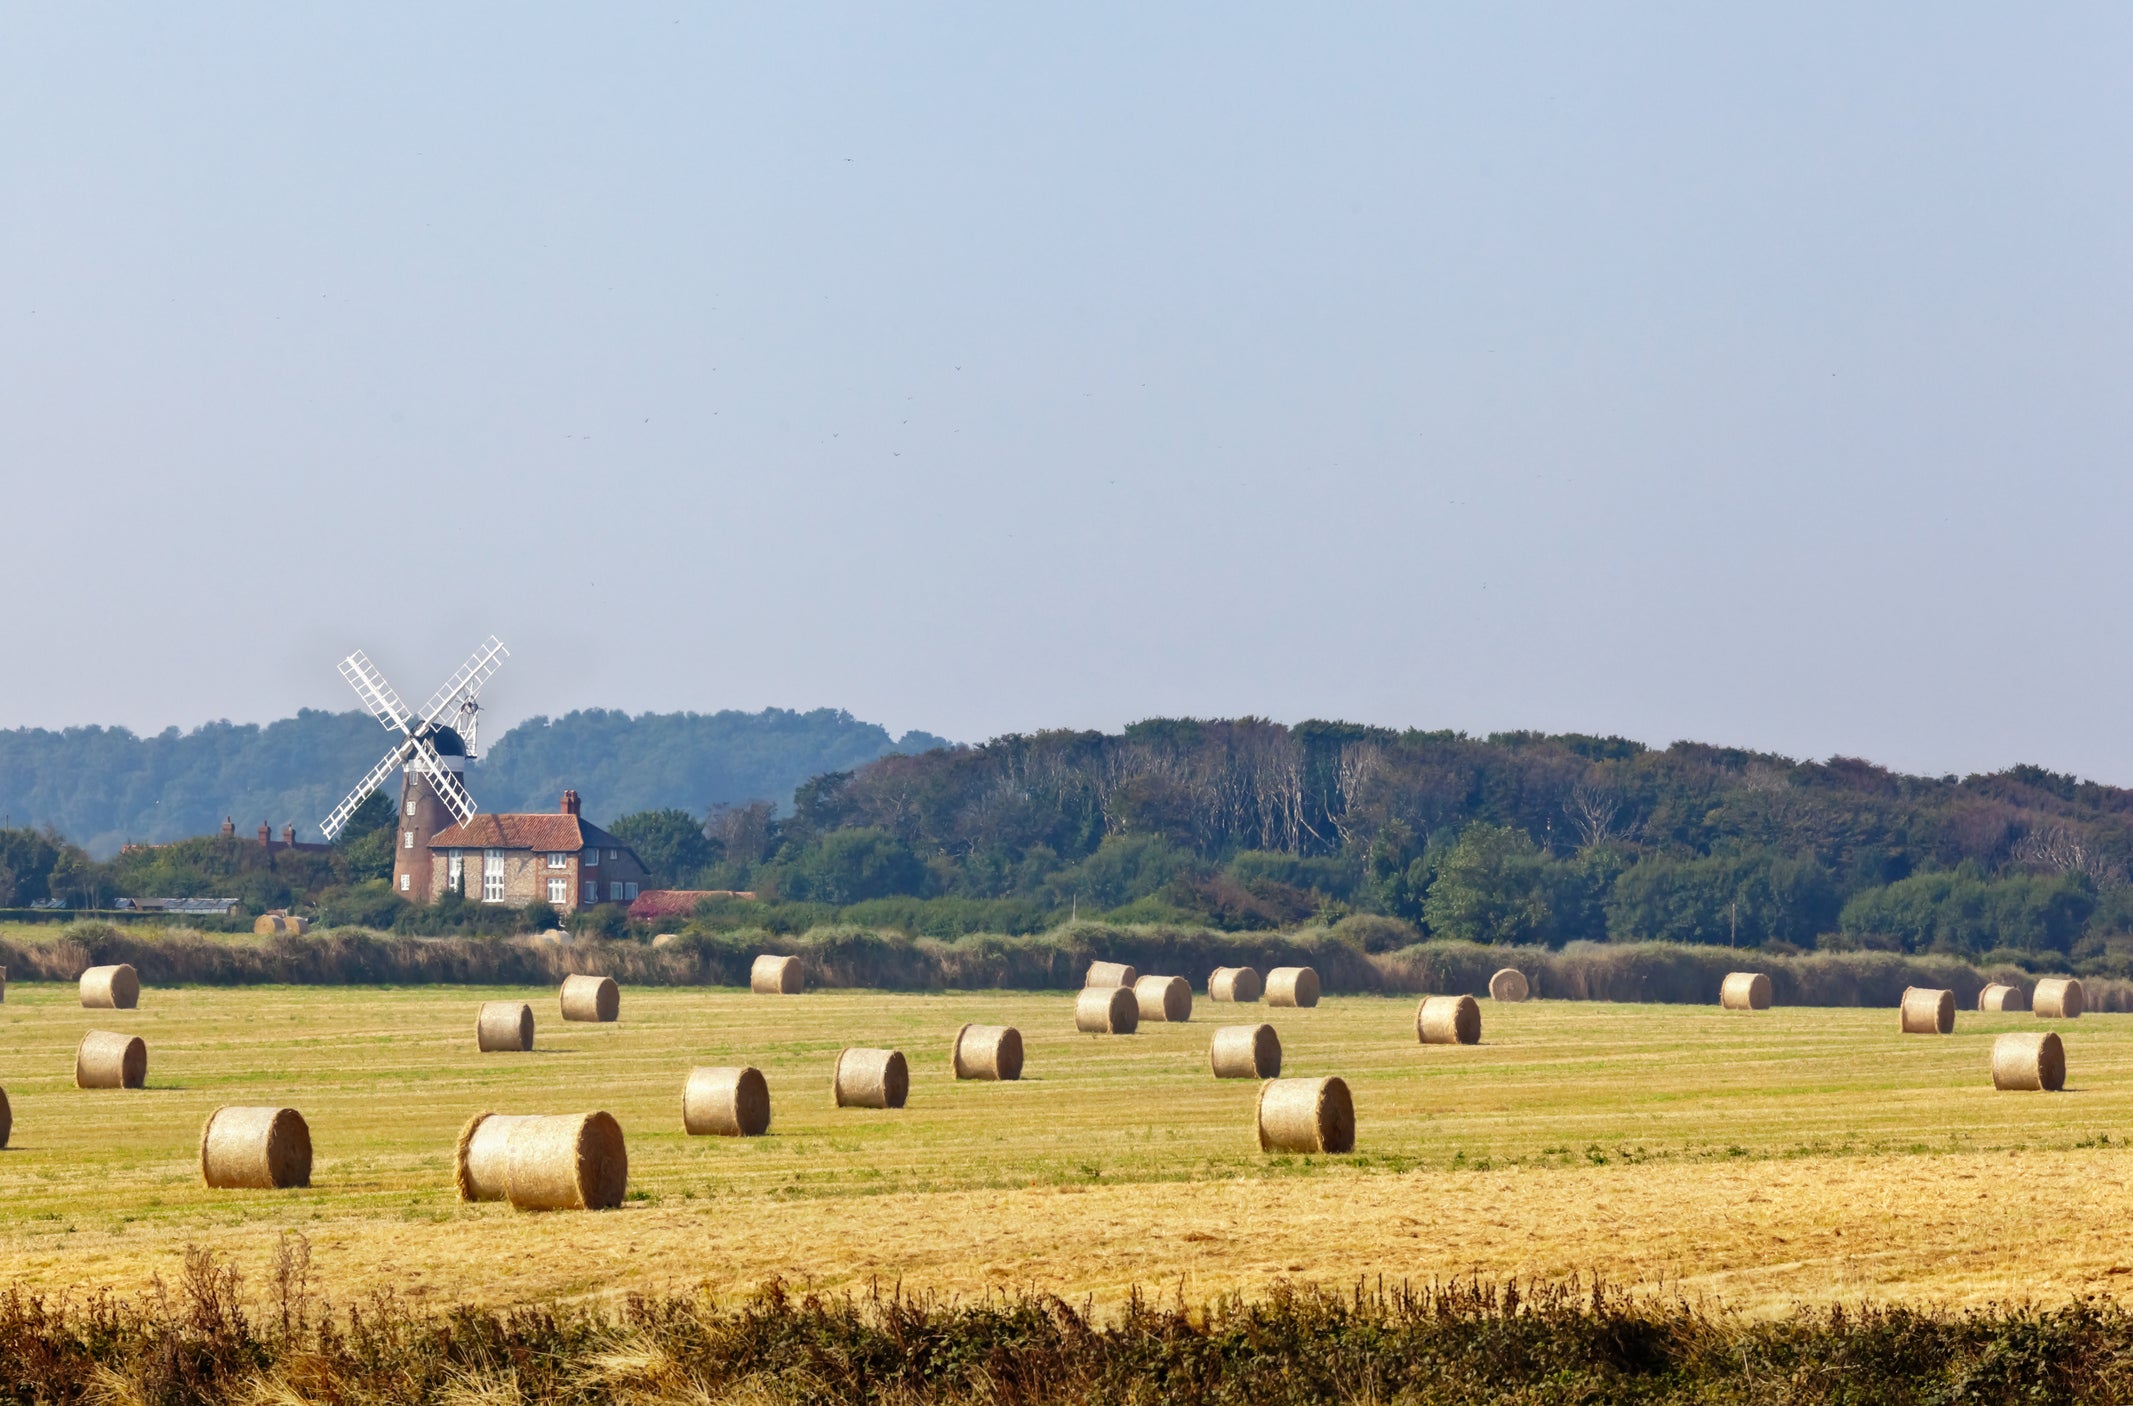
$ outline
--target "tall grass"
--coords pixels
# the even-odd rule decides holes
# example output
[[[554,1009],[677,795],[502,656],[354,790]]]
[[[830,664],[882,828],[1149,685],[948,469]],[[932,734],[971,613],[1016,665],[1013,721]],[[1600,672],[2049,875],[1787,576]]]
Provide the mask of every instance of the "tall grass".
[[[1329,992],[1486,994],[1489,975],[1508,964],[1523,970],[1542,999],[1713,1003],[1727,971],[1752,968],[1769,974],[1781,1005],[1894,1006],[1906,986],[1950,987],[1966,1009],[1990,980],[2029,981],[2013,966],[1976,967],[1949,957],[1860,952],[1786,954],[1691,945],[1573,943],[1559,949],[1430,942],[1373,952],[1350,926],[1306,928],[1286,934],[1236,934],[1195,927],[1080,923],[1025,937],[985,933],[943,940],[848,926],[819,927],[793,937],[749,931],[685,934],[669,948],[625,941],[552,946],[529,940],[478,937],[422,938],[345,928],[299,937],[219,939],[181,929],[159,931],[82,922],[47,941],[0,941],[0,963],[17,979],[73,981],[88,965],[131,962],[149,984],[553,984],[572,973],[604,974],[635,985],[745,985],[753,957],[764,952],[799,954],[812,985],[895,990],[1072,989],[1093,960],[1127,960],[1146,973],[1181,974],[1202,990],[1207,974],[1220,965],[1312,965]],[[2133,1011],[2133,980],[2084,978],[2093,1010]]]
[[[108,1297],[54,1301],[12,1290],[0,1295],[0,1399],[19,1402],[295,1402],[788,1403],[1066,1403],[1573,1402],[2096,1402],[2125,1400],[2133,1385],[2133,1317],[2111,1301],[1959,1313],[1889,1307],[1800,1311],[1776,1321],[1748,1322],[1701,1304],[1641,1298],[1581,1284],[1363,1285],[1345,1294],[1303,1289],[1200,1307],[1136,1299],[1111,1323],[1055,1298],[1024,1294],[959,1303],[885,1295],[796,1298],[776,1286],[735,1308],[688,1296],[634,1297],[619,1307],[415,1308],[387,1295],[339,1308],[312,1293],[307,1243],[288,1235],[267,1292],[251,1297],[233,1270],[194,1250],[179,1283],[137,1302]]]

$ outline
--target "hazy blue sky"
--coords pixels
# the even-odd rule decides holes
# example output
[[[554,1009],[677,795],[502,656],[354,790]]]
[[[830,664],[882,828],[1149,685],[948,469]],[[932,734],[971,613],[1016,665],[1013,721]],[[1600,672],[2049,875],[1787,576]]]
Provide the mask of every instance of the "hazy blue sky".
[[[361,645],[419,699],[491,630],[513,648],[491,721],[588,705],[657,709],[826,705],[963,738],[1181,712],[1687,737],[1946,772],[2031,760],[2133,785],[2126,618],[2133,469],[2133,11],[2121,5],[1456,6],[801,6],[0,7],[0,453],[12,611],[0,725],[257,720],[350,701],[333,661]]]

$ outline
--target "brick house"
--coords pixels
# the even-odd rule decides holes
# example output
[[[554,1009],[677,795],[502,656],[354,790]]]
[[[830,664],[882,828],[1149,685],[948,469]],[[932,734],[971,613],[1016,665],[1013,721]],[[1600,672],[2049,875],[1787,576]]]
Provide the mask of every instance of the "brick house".
[[[518,907],[543,899],[564,914],[601,904],[635,902],[649,874],[627,843],[581,818],[578,793],[565,790],[557,814],[476,814],[472,819],[437,831],[428,842],[432,870],[428,898],[433,901],[450,891],[459,891],[470,901]]]

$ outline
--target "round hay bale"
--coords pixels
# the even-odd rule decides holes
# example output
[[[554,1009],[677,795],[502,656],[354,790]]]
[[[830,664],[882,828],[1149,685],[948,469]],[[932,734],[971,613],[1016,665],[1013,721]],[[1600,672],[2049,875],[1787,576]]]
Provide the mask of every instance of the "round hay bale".
[[[112,1009],[133,1009],[137,1007],[141,988],[137,973],[130,964],[118,964],[88,968],[80,978],[80,1003],[85,1008]]]
[[[2065,1059],[2062,1041],[2055,1031],[2004,1033],[1996,1039],[1992,1050],[1991,1067],[1994,1089],[2004,1091],[2059,1091],[2064,1087]]]
[[[2003,983],[1990,983],[1980,990],[1977,1010],[1984,1012],[2018,1012],[2028,1009],[2028,1002],[2020,986]]]
[[[1088,1033],[1125,1035],[1135,1033],[1139,1019],[1139,1007],[1132,989],[1125,987],[1088,987],[1078,994],[1075,1007],[1075,1024],[1077,1030]]]
[[[518,1210],[608,1209],[622,1204],[627,1184],[627,1156],[624,1135],[615,1119],[603,1110],[585,1114],[527,1117],[510,1129],[505,1148],[504,1199]]]
[[[1085,988],[1128,987],[1134,986],[1139,976],[1136,968],[1129,964],[1099,961],[1091,963],[1085,975]]]
[[[1315,1007],[1318,1003],[1321,991],[1318,975],[1313,968],[1307,966],[1274,968],[1267,974],[1264,992],[1266,1004],[1279,1007]]]
[[[0,1150],[5,1148],[11,1135],[12,1123],[11,1107],[4,1089],[0,1089]]]
[[[751,967],[750,988],[753,994],[799,994],[804,988],[804,973],[800,959],[796,956],[766,955],[756,957]]]
[[[691,1070],[684,1087],[683,1116],[685,1132],[690,1135],[759,1136],[768,1131],[771,1115],[770,1098],[765,1077],[754,1067],[700,1067]]]
[[[655,935],[650,945],[655,949],[664,949],[677,945],[681,939],[679,934],[669,932]]]
[[[1417,1009],[1415,1025],[1419,1042],[1426,1044],[1454,1044],[1469,1045],[1478,1043],[1481,1031],[1481,1014],[1478,1002],[1471,995],[1424,997]]]
[[[615,1022],[619,1014],[619,986],[610,976],[569,975],[562,984],[560,994],[562,1020],[574,1022]]]
[[[2069,1019],[2081,1017],[2085,1009],[2085,990],[2077,978],[2044,978],[2037,981],[2031,997],[2031,1011],[2040,1018]]]
[[[537,935],[535,940],[539,943],[552,946],[566,946],[573,945],[573,937],[569,932],[560,928],[552,928]]]
[[[278,935],[287,931],[282,915],[274,914],[263,914],[255,919],[253,930],[254,935]]]
[[[1263,1084],[1258,1101],[1256,1120],[1258,1141],[1262,1151],[1314,1153],[1346,1153],[1354,1150],[1355,1120],[1350,1090],[1340,1077],[1272,1079]]]
[[[477,1022],[477,1043],[479,1052],[523,1052],[532,1050],[534,1042],[534,1019],[531,1006],[523,1002],[505,1001],[491,1001],[480,1004]]]
[[[455,1184],[461,1201],[499,1201],[505,1199],[509,1134],[528,1116],[485,1112],[474,1115],[462,1129],[458,1139],[454,1162]]]
[[[1955,1016],[1955,998],[1952,990],[1913,987],[1905,989],[1900,1004],[1900,1029],[1902,1033],[1947,1034],[1953,1032]]]
[[[77,1049],[75,1080],[77,1088],[140,1088],[144,1086],[147,1064],[146,1044],[140,1037],[105,1031],[89,1031],[83,1037]]]
[[[1530,985],[1525,975],[1516,968],[1505,968],[1494,973],[1489,982],[1489,994],[1493,1000],[1505,1002],[1522,1002],[1528,999],[1530,994]]]
[[[1141,1021],[1178,1023],[1189,1020],[1192,1003],[1190,984],[1180,977],[1142,976],[1132,986]]]
[[[834,1106],[891,1109],[904,1108],[908,1096],[909,1076],[907,1061],[901,1051],[849,1047],[839,1052],[833,1071]]]
[[[224,1106],[211,1113],[203,1126],[200,1145],[200,1165],[203,1184],[211,1188],[280,1189],[309,1186],[312,1163],[312,1144],[307,1122],[294,1108]]]
[[[1723,980],[1720,996],[1722,1009],[1750,1011],[1765,1010],[1771,1008],[1773,996],[1772,983],[1765,973],[1734,972],[1727,975]]]
[[[1222,967],[1215,969],[1208,981],[1208,993],[1210,1000],[1222,1002],[1251,1003],[1259,1001],[1264,991],[1264,983],[1255,968],[1247,967]]]
[[[951,1054],[951,1068],[955,1079],[1018,1080],[1022,1071],[1024,1060],[1023,1042],[1018,1030],[1013,1027],[966,1024],[957,1031]]]
[[[1272,1079],[1280,1074],[1282,1055],[1278,1034],[1270,1024],[1222,1026],[1214,1032],[1210,1047],[1210,1062],[1214,1077]]]

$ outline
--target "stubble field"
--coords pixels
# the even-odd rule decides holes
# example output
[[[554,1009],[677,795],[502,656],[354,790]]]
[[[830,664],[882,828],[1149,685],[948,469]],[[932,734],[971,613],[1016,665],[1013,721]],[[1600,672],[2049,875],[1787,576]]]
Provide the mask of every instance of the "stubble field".
[[[1032,1288],[1112,1304],[1134,1286],[1188,1302],[1277,1282],[1601,1274],[1610,1281],[1709,1295],[1751,1312],[1865,1297],[1945,1304],[2065,1297],[2132,1286],[2133,1015],[2067,1021],[2068,1091],[1996,1095],[1986,1072],[1992,1034],[2037,1027],[2033,1016],[1961,1014],[1953,1037],[1899,1036],[1893,1011],[1798,1009],[1746,1015],[1682,1006],[1485,1002],[1481,1046],[1418,1046],[1409,999],[1333,996],[1311,1011],[1195,1002],[1192,1022],[1106,1039],[1073,1032],[1070,994],[817,992],[787,999],[708,989],[625,990],[619,1024],[563,1024],[552,989],[152,988],[136,1012],[83,1011],[71,986],[12,984],[0,1008],[0,1078],[14,1107],[14,1138],[0,1157],[0,1278],[43,1288],[139,1287],[176,1276],[186,1245],[208,1246],[258,1275],[286,1230],[308,1238],[316,1276],[340,1300],[387,1288],[421,1302],[504,1302],[698,1287],[738,1297],[774,1277],[825,1288],[886,1284],[963,1294]],[[629,1135],[630,1198],[618,1212],[533,1215],[455,1200],[450,1156],[471,1113],[594,1110],[613,1112]],[[1342,1074],[1355,1091],[1357,1154],[1338,1158],[1265,1157],[1253,1141],[1254,1082],[1212,1080],[1205,1055],[1215,1025],[1263,1019],[1278,1027],[1288,1074]],[[204,1190],[196,1172],[200,1123],[222,1103],[294,1105],[309,1119],[316,1151],[312,1187],[282,1192]],[[678,1102],[690,1066],[754,1063],[773,1091],[772,1134],[751,1140],[685,1137]],[[900,1047],[913,1065],[909,1107],[895,1112],[832,1108],[829,1066],[844,1044]],[[142,1034],[151,1049],[147,1090],[86,1092],[71,1087],[74,1044],[92,1027]],[[950,1038],[966,1020],[1019,1026],[1029,1055],[1020,1083],[954,1082],[946,1066]],[[471,1031],[480,1000],[526,998],[540,1023],[534,1053],[479,1055]]]

